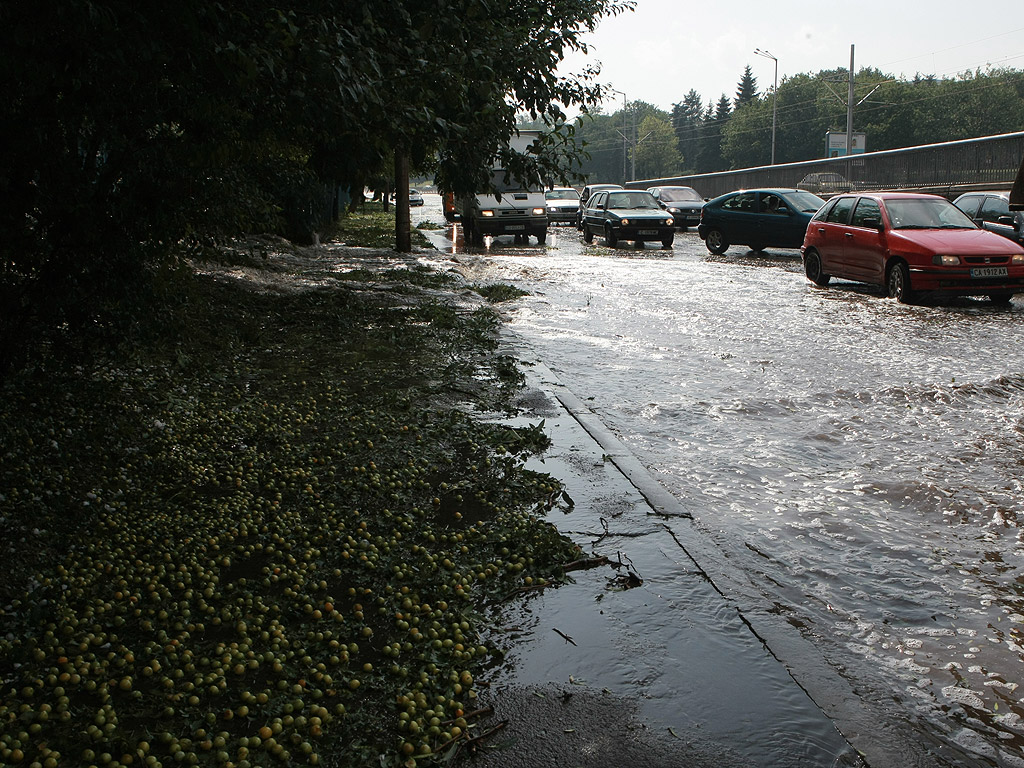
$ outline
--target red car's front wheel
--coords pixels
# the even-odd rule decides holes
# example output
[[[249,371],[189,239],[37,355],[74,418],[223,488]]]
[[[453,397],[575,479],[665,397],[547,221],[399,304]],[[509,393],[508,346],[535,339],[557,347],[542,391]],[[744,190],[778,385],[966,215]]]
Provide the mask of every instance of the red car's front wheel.
[[[890,298],[894,298],[901,303],[912,303],[913,295],[908,267],[905,262],[899,261],[890,266],[887,283],[887,293]]]

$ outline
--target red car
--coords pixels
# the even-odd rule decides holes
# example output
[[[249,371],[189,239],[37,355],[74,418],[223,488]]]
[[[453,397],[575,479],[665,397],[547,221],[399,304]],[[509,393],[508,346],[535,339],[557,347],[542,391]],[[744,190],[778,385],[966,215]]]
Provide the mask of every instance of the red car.
[[[807,279],[823,287],[834,277],[878,285],[887,289],[887,295],[907,304],[923,294],[950,296],[963,295],[987,295],[993,302],[1008,303],[1014,293],[1024,292],[1024,250],[1019,244],[977,227],[966,215],[944,198],[934,195],[892,192],[838,195],[830,200],[810,220],[801,249]]]

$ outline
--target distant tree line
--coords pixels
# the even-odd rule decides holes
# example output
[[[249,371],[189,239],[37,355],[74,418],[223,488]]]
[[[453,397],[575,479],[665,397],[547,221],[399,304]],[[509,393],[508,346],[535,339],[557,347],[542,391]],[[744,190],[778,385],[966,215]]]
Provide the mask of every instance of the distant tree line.
[[[587,50],[580,38],[603,18],[632,8],[633,0],[373,0],[219,3],[206,0],[68,0],[60,2],[8,0],[0,5],[0,143],[0,373],[18,349],[47,333],[67,336],[85,329],[109,328],[113,317],[130,326],[136,305],[149,305],[175,265],[220,239],[267,231],[308,243],[338,213],[347,193],[361,202],[364,185],[408,168],[433,175],[444,188],[457,192],[476,189],[486,177],[487,161],[505,146],[520,113],[540,121],[550,130],[544,153],[526,160],[547,177],[566,178],[578,164],[578,151],[562,107],[588,108],[604,96],[592,68],[570,79],[555,71],[565,54]]]
[[[696,174],[770,164],[773,100],[771,89],[760,91],[748,65],[732,98],[724,94],[708,103],[693,88],[667,111],[637,100],[610,114],[599,112],[582,116],[577,132],[590,156],[581,169],[588,179],[608,182]],[[899,80],[876,69],[864,68],[855,74],[854,131],[865,132],[869,152],[1024,130],[1024,71],[1009,69],[969,72],[945,80],[923,75],[910,80]],[[849,71],[843,68],[783,78],[778,87],[775,163],[797,162],[825,157],[826,131],[846,131]]]

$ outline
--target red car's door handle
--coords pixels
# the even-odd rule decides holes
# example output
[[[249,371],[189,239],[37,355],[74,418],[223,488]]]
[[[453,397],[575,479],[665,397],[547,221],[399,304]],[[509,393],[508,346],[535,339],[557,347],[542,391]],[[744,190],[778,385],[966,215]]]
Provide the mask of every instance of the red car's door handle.
[[[845,237],[847,238],[851,238],[853,237],[852,233],[846,232],[848,233],[844,233]]]

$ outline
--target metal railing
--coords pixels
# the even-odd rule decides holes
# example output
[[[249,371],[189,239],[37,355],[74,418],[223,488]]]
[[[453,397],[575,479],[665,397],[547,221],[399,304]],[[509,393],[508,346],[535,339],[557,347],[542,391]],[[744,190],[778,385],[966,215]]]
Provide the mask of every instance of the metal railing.
[[[1009,190],[1024,157],[1024,131],[1013,133],[841,157],[704,174],[626,182],[625,187],[639,189],[662,185],[691,186],[707,199],[739,189],[765,187],[802,188],[825,197],[854,190],[898,190],[926,192],[943,195],[951,199],[965,191],[994,189]]]

